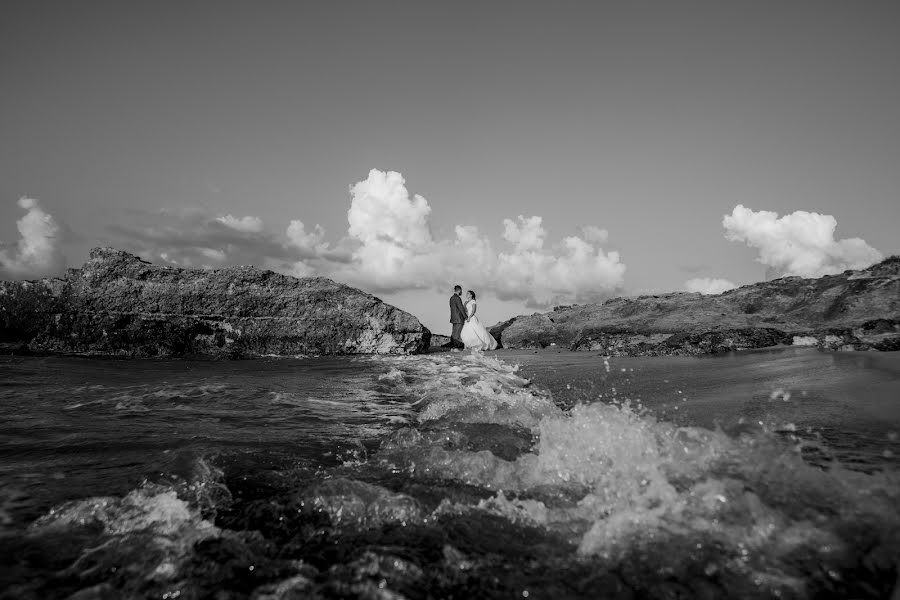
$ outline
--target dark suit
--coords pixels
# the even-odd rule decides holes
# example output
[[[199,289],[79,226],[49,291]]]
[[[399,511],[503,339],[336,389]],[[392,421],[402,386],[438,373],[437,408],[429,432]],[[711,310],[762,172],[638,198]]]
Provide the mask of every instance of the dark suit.
[[[451,315],[450,321],[452,324],[451,341],[451,345],[458,348],[464,347],[460,338],[460,334],[467,317],[467,313],[460,296],[454,293],[449,300]]]

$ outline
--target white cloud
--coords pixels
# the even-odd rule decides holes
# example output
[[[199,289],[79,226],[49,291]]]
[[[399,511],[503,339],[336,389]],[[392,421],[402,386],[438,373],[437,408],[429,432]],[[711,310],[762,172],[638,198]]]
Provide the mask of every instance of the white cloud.
[[[491,280],[485,282],[489,289],[495,290],[501,300],[521,300],[531,307],[545,307],[552,304],[595,301],[611,295],[621,287],[624,281],[625,265],[621,263],[617,252],[606,253],[599,247],[579,237],[573,236],[566,238],[552,250],[545,250],[542,246],[542,236],[537,235],[536,223],[532,219],[526,229],[528,235],[512,236],[516,241],[512,252],[500,252]],[[508,219],[504,224],[509,232]]]
[[[67,264],[60,248],[64,228],[52,215],[43,210],[38,200],[22,196],[17,204],[27,212],[17,223],[20,238],[13,251],[0,247],[0,277],[16,279],[36,278],[61,274]]]
[[[542,226],[542,218],[538,216],[534,216],[529,218],[519,215],[518,217],[519,225],[510,219],[504,219],[503,223],[504,227],[503,238],[514,245],[517,251],[538,251],[543,247],[544,239],[546,233]]]
[[[372,168],[366,180],[358,182],[350,187],[351,199],[351,206],[348,212],[349,234],[364,244],[376,242],[389,242],[398,246],[412,249],[426,246],[433,241],[428,225],[428,219],[431,209],[424,197],[416,195],[411,199],[405,186],[405,181],[400,173],[391,171],[386,173]]]
[[[380,290],[423,287],[429,284],[423,279],[428,277],[435,246],[429,227],[428,219],[431,209],[426,200],[418,195],[410,198],[402,175],[396,172],[383,172],[373,169],[365,180],[350,186],[351,205],[348,211],[348,234],[355,245],[352,264],[348,266],[350,279]]]
[[[307,251],[324,250],[328,245],[323,243],[325,232],[323,228],[317,224],[311,232],[306,232],[304,223],[299,220],[291,220],[287,229],[286,234],[289,244],[293,246]]]
[[[694,278],[685,282],[684,287],[687,292],[697,292],[708,295],[716,295],[738,287],[734,283],[728,280],[720,278]]]
[[[263,222],[259,217],[251,216],[245,216],[241,218],[234,217],[230,214],[223,216],[217,217],[217,221],[236,231],[248,233],[260,233],[263,229]]]
[[[860,238],[834,240],[834,234],[837,223],[833,216],[800,211],[781,217],[770,211],[754,211],[738,204],[733,210],[731,215],[725,215],[722,221],[726,239],[745,243],[759,250],[758,262],[768,266],[783,275],[797,275],[805,277],[818,277],[847,270],[864,268],[882,259],[883,255]]]

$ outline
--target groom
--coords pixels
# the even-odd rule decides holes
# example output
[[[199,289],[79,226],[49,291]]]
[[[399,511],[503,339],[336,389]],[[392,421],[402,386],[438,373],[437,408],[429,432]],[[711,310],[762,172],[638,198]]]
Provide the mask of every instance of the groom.
[[[454,293],[450,298],[449,304],[450,306],[450,321],[452,325],[451,339],[449,343],[444,345],[453,348],[465,348],[460,336],[460,334],[467,317],[466,310],[461,299],[462,290],[461,286],[457,285],[454,288]]]

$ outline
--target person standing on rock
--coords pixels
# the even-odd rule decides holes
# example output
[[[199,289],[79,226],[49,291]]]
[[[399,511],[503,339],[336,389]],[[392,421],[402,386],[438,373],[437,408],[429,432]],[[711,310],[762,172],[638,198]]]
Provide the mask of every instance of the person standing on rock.
[[[454,292],[449,301],[450,309],[450,321],[452,325],[451,340],[444,346],[452,348],[463,348],[464,346],[460,336],[464,324],[468,316],[461,297],[462,293],[462,289],[460,285],[454,286]]]

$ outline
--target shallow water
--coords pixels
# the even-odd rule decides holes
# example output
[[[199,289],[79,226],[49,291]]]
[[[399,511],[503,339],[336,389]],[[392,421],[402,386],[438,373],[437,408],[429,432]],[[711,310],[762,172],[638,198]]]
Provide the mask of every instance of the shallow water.
[[[890,597],[896,585],[900,548],[900,477],[898,471],[900,356],[835,354],[793,349],[710,358],[608,359],[593,355],[548,352],[449,353],[407,357],[315,358],[237,362],[129,361],[45,358],[0,358],[0,485],[0,588],[8,598],[120,597],[179,598],[231,597],[278,598],[322,597],[741,598]]]

